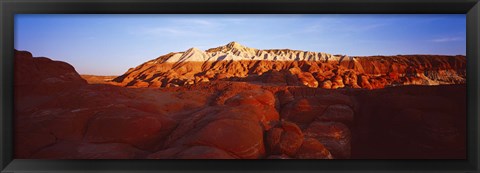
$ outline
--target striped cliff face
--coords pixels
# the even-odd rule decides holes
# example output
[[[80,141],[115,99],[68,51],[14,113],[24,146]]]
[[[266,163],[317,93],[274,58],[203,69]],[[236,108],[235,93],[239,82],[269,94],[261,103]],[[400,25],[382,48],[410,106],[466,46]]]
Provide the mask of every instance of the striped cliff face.
[[[357,57],[342,55],[333,55],[326,53],[284,49],[262,50],[246,47],[234,41],[226,45],[204,51],[196,48],[191,48],[184,52],[169,53],[130,69],[124,74],[112,80],[115,85],[130,87],[165,87],[191,85],[197,83],[218,80],[253,81],[277,85],[302,86],[331,89],[344,88],[359,88],[374,89],[402,85],[426,85],[459,84],[465,83],[466,73],[466,56],[425,55],[370,56],[362,57]]]

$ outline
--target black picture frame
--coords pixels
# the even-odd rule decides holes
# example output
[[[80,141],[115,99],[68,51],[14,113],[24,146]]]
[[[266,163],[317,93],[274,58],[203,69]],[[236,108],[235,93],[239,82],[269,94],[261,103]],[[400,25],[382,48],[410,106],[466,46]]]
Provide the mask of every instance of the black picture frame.
[[[479,147],[478,140],[479,125],[478,113],[479,101],[479,60],[480,4],[478,0],[205,0],[201,1],[197,0],[40,0],[1,0],[0,4],[1,20],[0,64],[1,70],[0,138],[0,171],[5,172],[84,172],[88,171],[101,172],[236,172],[299,172],[336,171],[340,172],[351,171],[369,172],[373,171],[390,172],[479,172]],[[14,14],[48,14],[46,13],[63,14],[148,14],[153,13],[164,14],[241,14],[245,13],[256,14],[294,14],[298,13],[307,14],[358,14],[362,13],[375,14],[466,14],[467,24],[467,110],[468,114],[467,123],[467,160],[461,160],[213,160],[45,160],[13,159],[13,137],[12,132],[13,118],[13,90]]]

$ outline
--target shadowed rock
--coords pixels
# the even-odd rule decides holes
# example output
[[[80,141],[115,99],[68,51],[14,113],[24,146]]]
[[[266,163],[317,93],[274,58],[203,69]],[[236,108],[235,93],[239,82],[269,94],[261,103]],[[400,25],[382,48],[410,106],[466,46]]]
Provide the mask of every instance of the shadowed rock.
[[[378,159],[455,158],[464,159],[466,155],[466,85],[412,86],[388,87],[384,89],[366,90],[357,87],[372,89],[387,86],[393,83],[404,84],[440,84],[462,82],[456,75],[464,75],[462,57],[432,56],[362,57],[329,57],[325,54],[287,50],[256,50],[233,43],[226,46],[204,52],[195,48],[176,58],[178,62],[168,61],[175,53],[153,62],[147,63],[145,67],[155,64],[170,62],[172,66],[154,66],[159,70],[173,67],[173,72],[155,73],[151,77],[157,80],[153,87],[148,75],[135,79],[136,69],[129,69],[128,74],[116,80],[130,80],[131,84],[141,88],[132,88],[100,84],[88,85],[69,64],[43,58],[33,58],[29,52],[15,51],[15,94],[14,157],[20,159],[230,159],[322,159],[367,158]],[[272,54],[292,55],[293,59],[305,57],[307,61],[281,61],[270,63],[264,61],[236,63],[240,56],[262,55],[268,57]],[[225,56],[220,60],[210,61],[209,56],[194,57],[198,54],[207,55],[214,52],[223,52]],[[198,66],[190,66],[189,58],[199,58],[208,62]],[[408,69],[401,65],[411,61],[421,62]],[[323,81],[330,81],[328,89],[322,89]],[[330,90],[343,84],[348,89]],[[384,59],[385,65],[369,62]],[[211,69],[223,69],[227,74],[218,75],[224,71]],[[388,58],[392,58],[398,63],[391,63]],[[196,70],[203,71],[199,74],[191,72]],[[319,81],[317,89],[313,80]],[[193,80],[188,79],[188,75],[193,75]],[[459,70],[453,74],[452,69]]]

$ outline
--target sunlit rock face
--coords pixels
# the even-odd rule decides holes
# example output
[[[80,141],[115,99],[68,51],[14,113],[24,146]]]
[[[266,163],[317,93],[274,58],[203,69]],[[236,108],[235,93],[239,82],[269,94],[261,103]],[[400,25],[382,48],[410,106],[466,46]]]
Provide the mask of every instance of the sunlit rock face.
[[[284,49],[261,50],[244,46],[236,42],[232,42],[226,45],[204,51],[193,47],[183,52],[169,53],[130,69],[124,74],[112,80],[117,85],[131,87],[171,87],[189,85],[197,83],[217,80],[244,81],[257,81],[270,84],[294,86],[306,86],[314,88],[336,89],[341,88],[357,88],[376,89],[390,86],[407,85],[425,85],[458,84],[465,83],[466,67],[466,56],[411,55],[383,56],[350,57],[345,55],[333,55],[326,53]]]
[[[148,63],[131,70],[126,74],[107,84],[88,84],[69,64],[44,58],[35,58],[27,51],[15,51],[14,110],[14,157],[20,159],[406,159],[440,159],[465,158],[466,154],[466,88],[465,84],[430,86],[415,86],[425,84],[464,83],[464,72],[464,57],[428,56],[384,57],[385,62],[375,62],[377,57],[352,58],[287,50],[259,50],[247,48],[235,42],[226,46],[204,51],[193,49],[184,57],[177,57],[175,66],[165,58],[163,63]],[[392,85],[391,81],[407,79],[413,86],[401,86],[376,89]],[[269,61],[239,60],[240,56],[257,56],[264,55]],[[193,57],[204,62],[181,61]],[[403,68],[402,63],[411,64],[409,68]],[[183,80],[190,75],[194,81]],[[224,58],[232,61],[217,59],[227,54]],[[165,75],[171,75],[171,79],[165,80]],[[303,56],[305,61],[295,61]],[[156,81],[147,79],[162,78]]]

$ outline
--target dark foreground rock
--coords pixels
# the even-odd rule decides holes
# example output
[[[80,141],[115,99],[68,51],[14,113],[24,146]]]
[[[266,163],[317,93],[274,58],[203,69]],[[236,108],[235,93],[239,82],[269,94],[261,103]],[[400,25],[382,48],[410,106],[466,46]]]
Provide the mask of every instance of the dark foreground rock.
[[[417,159],[425,158],[442,159],[465,158],[466,90],[466,85],[412,86],[394,87],[376,90],[352,89],[342,89],[332,90],[299,86],[277,86],[254,82],[212,81],[185,86],[156,89],[148,88],[126,88],[118,86],[99,84],[87,84],[69,64],[43,58],[34,58],[29,52],[15,51],[15,102],[14,157],[20,159],[240,159]],[[307,81],[307,85],[316,85],[308,80],[313,76],[304,74],[299,76]],[[333,81],[332,85],[339,86],[339,82]]]

